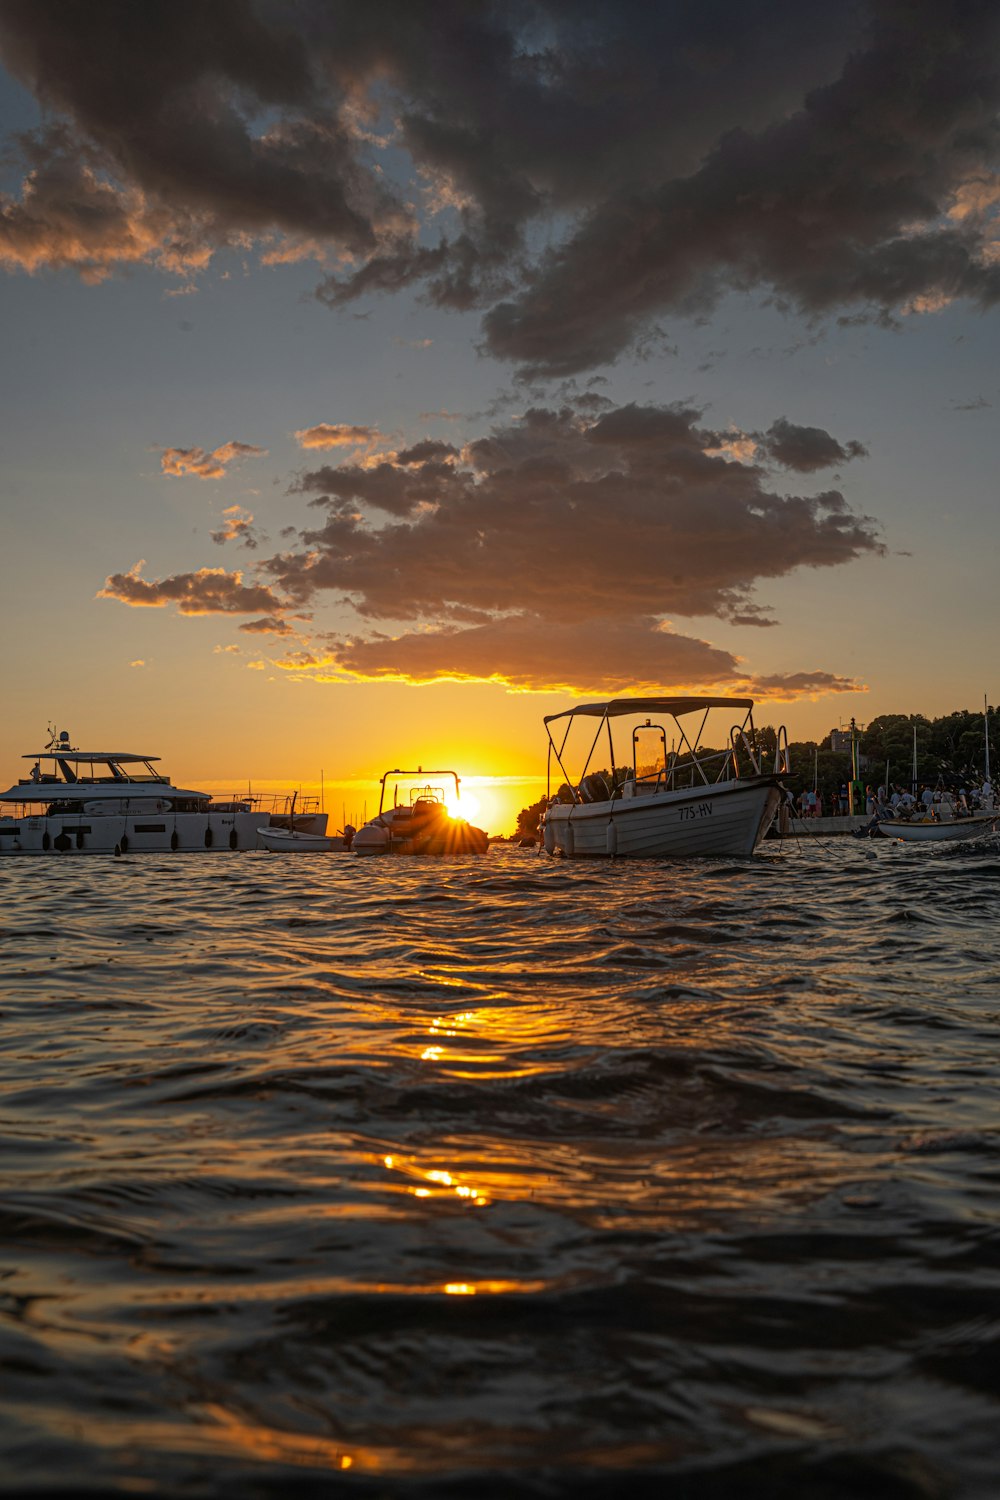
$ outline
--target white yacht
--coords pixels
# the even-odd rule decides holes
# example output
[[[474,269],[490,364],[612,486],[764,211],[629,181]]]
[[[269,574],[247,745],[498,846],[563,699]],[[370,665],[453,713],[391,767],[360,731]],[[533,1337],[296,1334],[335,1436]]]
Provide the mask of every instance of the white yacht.
[[[786,732],[778,730],[773,772],[764,771],[753,725],[752,699],[637,697],[580,705],[544,719],[548,736],[548,802],[540,823],[545,851],[570,857],[749,857],[764,837],[785,795],[780,777],[789,770]],[[575,782],[565,768],[570,731],[583,720],[596,725],[579,780]],[[730,724],[721,748],[711,748],[704,734],[711,710],[726,710]],[[611,724],[623,718],[632,719],[631,753],[627,760],[617,759]],[[660,720],[670,720],[671,745],[667,749],[667,725]],[[563,783],[553,792],[557,766]],[[608,758],[605,770],[590,770]],[[742,715],[733,726],[733,712]]]
[[[28,777],[0,794],[0,804],[11,810],[0,815],[0,854],[186,852],[258,848],[257,828],[270,822],[269,815],[254,810],[250,801],[214,801],[207,793],[176,787],[154,767],[159,757],[132,753],[85,751],[73,747],[68,733],[51,731],[47,748],[22,757],[34,762]]]

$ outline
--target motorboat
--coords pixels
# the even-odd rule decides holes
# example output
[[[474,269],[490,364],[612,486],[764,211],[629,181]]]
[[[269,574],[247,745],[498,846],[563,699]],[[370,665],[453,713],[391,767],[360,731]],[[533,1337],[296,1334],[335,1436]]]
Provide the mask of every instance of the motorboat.
[[[204,852],[208,850],[244,850],[257,848],[259,826],[268,824],[270,816],[254,810],[251,800],[216,801],[204,792],[176,787],[156,767],[159,757],[128,752],[86,751],[73,747],[68,731],[51,731],[46,749],[23,756],[34,763],[28,777],[0,794],[0,801],[13,809],[0,817],[0,854],[75,853]]]
[[[549,742],[547,805],[541,817],[541,839],[548,854],[570,857],[750,857],[764,838],[785,795],[781,777],[790,771],[785,728],[778,730],[772,771],[765,770],[753,723],[753,700],[710,697],[628,697],[578,705],[544,719]],[[595,730],[578,780],[566,771],[571,732],[586,723]],[[617,757],[613,729],[620,719],[632,721],[631,754],[622,762]],[[711,714],[713,737],[720,717],[714,710],[724,711],[731,723],[721,748],[711,748],[706,732]],[[591,770],[607,756],[609,764],[602,770]]]
[[[392,769],[381,777],[379,813],[354,833],[352,848],[359,855],[401,854],[436,857],[485,853],[489,843],[488,834],[457,815],[460,804],[460,777],[453,771],[424,771],[419,765],[415,771]],[[392,789],[392,805],[387,805],[390,785]]]

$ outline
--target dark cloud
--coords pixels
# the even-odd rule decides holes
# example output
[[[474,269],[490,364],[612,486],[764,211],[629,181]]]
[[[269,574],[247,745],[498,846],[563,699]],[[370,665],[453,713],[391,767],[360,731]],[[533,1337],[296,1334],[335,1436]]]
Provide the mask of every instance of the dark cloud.
[[[268,586],[244,584],[242,573],[210,568],[170,576],[161,580],[147,581],[140,576],[143,564],[140,560],[129,572],[110,575],[96,597],[114,599],[132,606],[159,607],[174,603],[182,615],[267,612],[277,618],[283,612],[284,604]]]
[[[441,440],[425,439],[408,448],[400,450],[395,457],[398,464],[409,465],[423,464],[430,460],[443,460],[458,456],[459,450],[454,446]]]
[[[224,545],[230,542],[236,542],[251,550],[257,550],[262,538],[253,525],[254,516],[237,505],[226,508],[223,513],[224,519],[223,525],[216,530],[210,532],[211,539],[218,545]]]
[[[547,377],[582,370],[663,337],[658,318],[703,312],[728,290],[759,291],[808,314],[893,319],[961,296],[987,307],[1000,297],[997,158],[1000,93],[1000,11],[986,0],[866,0],[847,8],[806,0],[647,4],[636,0],[540,0],[534,5],[439,0],[432,10],[397,0],[365,8],[343,0],[177,0],[172,4],[37,5],[33,0],[5,0],[0,9],[0,48],[7,65],[46,107],[46,128],[22,139],[23,192],[0,201],[0,259],[10,267],[73,266],[91,280],[141,260],[186,273],[204,266],[219,246],[255,243],[268,262],[312,256],[337,267],[318,294],[333,305],[417,283],[441,306],[485,308],[485,348]]]
[[[882,318],[963,296],[989,306],[1000,297],[1000,267],[996,259],[996,185],[965,212],[969,182],[996,160],[1000,95],[1000,13],[987,4],[950,7],[918,4],[876,7],[864,48],[849,56],[837,80],[805,94],[798,109],[756,131],[740,126],[723,134],[695,171],[640,188],[631,182],[596,205],[567,240],[548,253],[519,297],[493,308],[484,321],[489,349],[541,373],[562,374],[615,358],[634,340],[650,317],[665,311],[690,314],[709,307],[727,290],[763,288],[810,314],[855,307]]]
[[[330,466],[301,476],[294,488],[326,513],[323,525],[300,532],[297,546],[262,563],[259,570],[300,606],[325,598],[351,603],[364,621],[408,622],[410,628],[396,636],[376,633],[337,642],[336,658],[346,671],[368,676],[498,676],[513,684],[612,688],[639,677],[659,685],[729,681],[740,673],[735,657],[669,628],[670,617],[710,615],[758,628],[776,623],[752,597],[756,584],[806,566],[827,567],[883,550],[873,521],[853,513],[837,489],[811,495],[781,494],[767,487],[762,467],[725,453],[726,436],[704,426],[696,409],[626,405],[590,418],[572,410],[535,407],[441,462],[438,443],[417,444],[375,464]],[[786,425],[807,451],[846,449],[827,433]]]
[[[791,701],[804,697],[817,698],[833,693],[854,693],[867,691],[865,685],[856,679],[840,676],[824,671],[814,671],[752,677],[747,679],[747,690],[762,701]]]
[[[768,458],[783,467],[805,473],[812,472],[867,455],[867,450],[861,442],[852,439],[843,445],[823,429],[797,425],[781,417],[759,439],[761,449]]]
[[[292,628],[288,622],[275,616],[267,616],[242,623],[237,627],[241,631],[254,634],[270,634],[282,636],[293,634]]]
[[[437,504],[443,487],[451,488],[453,479],[460,485],[466,481],[454,474],[450,464],[436,461],[416,463],[387,458],[362,465],[327,466],[302,474],[292,487],[292,493],[313,493],[321,497],[313,504],[322,505],[326,500],[339,501],[348,507],[361,504],[375,507],[392,515],[408,516],[426,506]]]

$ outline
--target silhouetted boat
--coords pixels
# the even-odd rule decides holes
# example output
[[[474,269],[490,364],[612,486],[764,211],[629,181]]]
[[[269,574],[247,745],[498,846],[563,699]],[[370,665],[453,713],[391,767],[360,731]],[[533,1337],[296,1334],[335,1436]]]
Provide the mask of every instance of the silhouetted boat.
[[[437,857],[486,853],[489,834],[450,812],[444,787],[420,778],[449,778],[454,786],[454,805],[458,807],[460,798],[460,779],[454,771],[425,771],[419,766],[416,771],[392,770],[382,775],[379,813],[360,828],[354,836],[351,847],[359,855],[399,854]],[[385,807],[388,783],[393,785],[393,806]],[[400,801],[401,789],[405,792],[406,800]]]

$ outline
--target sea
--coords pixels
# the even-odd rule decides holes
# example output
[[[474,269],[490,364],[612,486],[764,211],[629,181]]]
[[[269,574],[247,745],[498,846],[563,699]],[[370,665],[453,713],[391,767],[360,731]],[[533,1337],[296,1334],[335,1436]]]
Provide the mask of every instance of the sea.
[[[484,857],[438,861],[270,853],[11,858],[0,864],[0,1488],[6,1496],[300,1497],[596,1497],[795,1500],[994,1500],[1000,1492],[1000,841],[932,846],[806,836],[767,843],[752,861],[567,862],[499,843]]]

